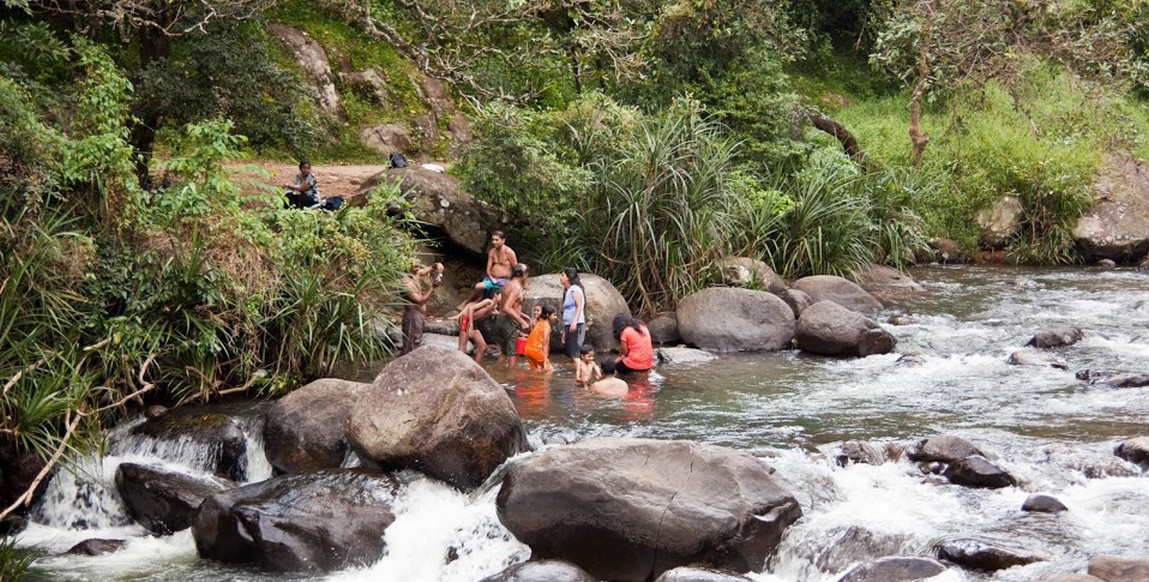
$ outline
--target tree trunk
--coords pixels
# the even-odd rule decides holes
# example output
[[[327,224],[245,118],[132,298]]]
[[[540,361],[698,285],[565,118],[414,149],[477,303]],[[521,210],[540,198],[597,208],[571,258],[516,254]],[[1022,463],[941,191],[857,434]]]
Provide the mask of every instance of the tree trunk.
[[[146,113],[137,113],[136,120],[132,122],[129,139],[134,151],[136,176],[142,188],[150,187],[150,167],[156,136],[161,120],[158,112],[150,111]],[[164,31],[146,26],[138,31],[137,46],[141,72],[146,75],[151,64],[170,55],[171,40]]]
[[[922,0],[918,5],[921,24],[921,34],[918,61],[917,78],[910,102],[909,136],[912,144],[911,155],[911,164],[914,169],[920,169],[924,152],[930,140],[930,136],[922,131],[921,124],[921,104],[931,71],[930,67],[931,29],[934,9],[934,0]]]

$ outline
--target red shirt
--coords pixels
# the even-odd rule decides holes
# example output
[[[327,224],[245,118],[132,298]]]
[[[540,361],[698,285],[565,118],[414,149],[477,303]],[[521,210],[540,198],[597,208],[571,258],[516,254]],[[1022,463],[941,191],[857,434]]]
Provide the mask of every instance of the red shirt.
[[[620,339],[621,343],[627,346],[627,354],[622,361],[625,366],[633,370],[647,370],[653,368],[653,351],[651,338],[644,324],[640,332],[629,326],[622,331]]]

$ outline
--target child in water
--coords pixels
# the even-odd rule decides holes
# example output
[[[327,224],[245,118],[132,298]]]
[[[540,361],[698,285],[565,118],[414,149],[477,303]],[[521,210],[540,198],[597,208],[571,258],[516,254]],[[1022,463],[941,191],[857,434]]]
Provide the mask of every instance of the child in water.
[[[580,357],[575,360],[576,378],[576,385],[583,387],[589,386],[590,382],[597,378],[602,378],[603,374],[602,370],[599,365],[595,362],[595,351],[592,347],[586,346],[581,349]]]
[[[550,342],[552,322],[558,318],[554,305],[543,305],[537,318],[537,322],[528,337],[524,351],[524,355],[529,362],[531,371],[541,369],[549,373],[553,368],[549,358],[550,348]]]
[[[602,379],[590,385],[589,390],[601,396],[609,398],[625,398],[629,392],[629,385],[623,380],[615,376],[616,364],[614,360],[609,358],[602,361],[601,366],[604,376]]]

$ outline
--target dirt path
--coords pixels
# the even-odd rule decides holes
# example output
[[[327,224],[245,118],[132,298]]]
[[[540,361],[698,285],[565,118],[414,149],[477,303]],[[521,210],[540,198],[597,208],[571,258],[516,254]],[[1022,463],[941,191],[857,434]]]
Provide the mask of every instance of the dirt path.
[[[350,200],[363,183],[373,176],[388,169],[386,165],[314,165],[312,171],[318,180],[321,195],[325,197],[340,196]],[[227,166],[232,175],[245,190],[254,188],[251,183],[262,183],[278,187],[283,184],[292,182],[298,171],[297,165],[288,163],[254,162],[249,163],[235,162]],[[269,178],[264,178],[251,171],[254,166],[270,174]]]

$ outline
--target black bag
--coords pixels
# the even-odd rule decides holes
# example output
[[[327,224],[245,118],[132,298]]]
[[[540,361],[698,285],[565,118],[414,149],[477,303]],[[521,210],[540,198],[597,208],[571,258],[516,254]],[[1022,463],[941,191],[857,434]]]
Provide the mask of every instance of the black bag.
[[[409,165],[407,160],[403,154],[399,152],[392,152],[389,157],[390,163],[390,168],[405,168]]]
[[[344,198],[340,196],[333,196],[324,199],[320,207],[321,209],[329,211],[335,211],[342,207],[344,203]]]

